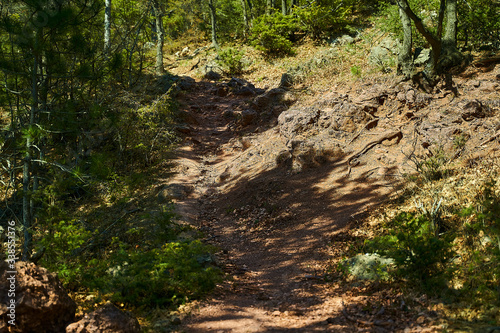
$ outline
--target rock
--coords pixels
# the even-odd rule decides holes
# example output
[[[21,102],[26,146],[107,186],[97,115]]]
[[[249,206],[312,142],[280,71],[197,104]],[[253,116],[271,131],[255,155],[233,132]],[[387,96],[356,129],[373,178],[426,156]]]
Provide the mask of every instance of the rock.
[[[399,53],[400,43],[396,41],[389,37],[387,37],[380,42],[379,45],[372,47],[369,57],[369,63],[373,65],[388,66],[393,59],[393,57]]]
[[[255,111],[251,109],[245,109],[247,110],[243,110],[240,114],[240,121],[239,121],[242,126],[247,126],[253,123],[258,117],[258,113]]]
[[[203,78],[209,80],[217,81],[221,79],[223,75],[223,72],[221,68],[216,64],[212,62],[205,65],[201,68],[201,73],[200,73]]]
[[[154,43],[150,42],[146,42],[143,47],[143,49],[149,50],[154,48],[157,45]]]
[[[21,332],[51,333],[64,332],[65,327],[74,320],[76,308],[76,304],[68,295],[65,291],[56,275],[51,273],[47,270],[32,263],[22,262],[17,262],[15,265],[16,276],[15,285],[16,302],[15,307],[15,323],[16,331]],[[8,295],[10,284],[8,279],[13,275],[7,271],[11,271],[5,261],[0,261],[0,317],[4,327],[10,319],[8,315],[10,311],[6,305],[11,301]]]
[[[120,310],[110,303],[107,303],[105,306],[89,314],[86,314],[83,319],[66,327],[66,333],[140,333],[141,329],[137,320],[127,313]]]
[[[463,108],[462,117],[464,120],[469,121],[473,120],[475,118],[482,118],[486,117],[486,114],[488,110],[488,107],[483,105],[481,101],[477,100],[472,100],[467,103]]]
[[[183,120],[186,124],[193,125],[199,125],[199,123],[197,119],[189,112],[185,111],[179,111],[179,118]]]
[[[339,43],[337,44],[344,45],[349,45],[354,44],[356,40],[352,37],[348,35],[343,35],[334,42],[334,44]]]
[[[286,138],[290,139],[294,137],[298,134],[307,130],[313,127],[317,122],[319,118],[321,113],[319,109],[309,109],[302,108],[298,109],[290,109],[284,112],[282,112],[278,118],[278,125],[280,133]]]
[[[232,89],[234,94],[244,96],[252,96],[257,95],[259,91],[257,90],[253,84],[245,80],[237,78],[232,78],[228,83],[227,85]]]
[[[170,184],[162,187],[157,196],[160,203],[169,203],[172,199],[180,200],[185,199],[188,195],[194,191],[193,186],[189,185],[181,184],[177,184],[173,183],[175,184]]]
[[[258,108],[263,108],[271,106],[276,103],[280,102],[281,98],[285,92],[285,90],[281,88],[274,88],[268,90],[262,94],[256,97],[253,102],[253,105]]]
[[[183,90],[190,90],[196,82],[193,78],[186,76],[184,76],[180,78],[178,84],[179,88]]]
[[[350,274],[360,279],[373,280],[378,280],[385,277],[384,276],[387,270],[387,267],[394,264],[394,259],[385,257],[379,255],[375,253],[369,254],[359,254],[354,257],[347,260],[346,262],[348,265]]]
[[[256,94],[255,90],[250,87],[246,86],[244,87],[242,87],[234,92],[234,94],[244,96],[252,96],[256,95]]]
[[[414,59],[414,65],[417,66],[423,66],[427,64],[430,59],[431,54],[431,50],[429,49],[424,49],[418,48],[415,50]]]

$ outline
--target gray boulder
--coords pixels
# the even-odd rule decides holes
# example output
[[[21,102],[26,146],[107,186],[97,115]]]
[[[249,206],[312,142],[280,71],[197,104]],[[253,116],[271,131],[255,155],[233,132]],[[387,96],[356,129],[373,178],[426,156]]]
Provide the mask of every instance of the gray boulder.
[[[398,54],[401,47],[400,42],[389,37],[387,37],[380,42],[379,45],[372,47],[369,57],[369,63],[373,65],[386,66],[390,65],[391,63],[395,61],[394,57]]]
[[[349,273],[359,279],[372,280],[378,280],[383,279],[388,277],[387,268],[394,264],[394,260],[391,258],[383,257],[378,254],[374,253],[368,253],[366,254],[359,254],[354,257],[347,260],[346,262],[348,266]]]

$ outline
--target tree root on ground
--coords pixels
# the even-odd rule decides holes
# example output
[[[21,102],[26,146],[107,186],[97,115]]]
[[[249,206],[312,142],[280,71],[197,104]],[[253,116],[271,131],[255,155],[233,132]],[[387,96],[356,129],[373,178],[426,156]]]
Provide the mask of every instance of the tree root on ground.
[[[390,140],[397,138],[397,143],[399,143],[403,136],[401,131],[393,131],[395,132],[390,132],[381,136],[381,137],[369,143],[362,149],[358,152],[352,155],[347,159],[348,171],[346,177],[350,177],[349,176],[351,172],[351,168],[359,164],[358,158],[363,155],[375,146],[382,143],[383,141]]]

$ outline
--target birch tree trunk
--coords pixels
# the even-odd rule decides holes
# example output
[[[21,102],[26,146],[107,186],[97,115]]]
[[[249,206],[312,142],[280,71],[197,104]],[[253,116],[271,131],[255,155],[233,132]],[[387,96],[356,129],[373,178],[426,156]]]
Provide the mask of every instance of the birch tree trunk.
[[[244,26],[245,36],[248,31],[249,29],[249,21],[248,14],[246,6],[245,0],[240,0],[242,8],[244,22]]]
[[[110,46],[111,26],[111,0],[105,0],[105,7],[104,28],[104,53],[109,56]]]
[[[285,16],[288,14],[287,1],[288,0],[282,0],[282,15]]]
[[[161,8],[160,4],[158,0],[153,0],[153,5],[155,17],[155,21],[157,37],[156,55],[156,59],[155,70],[157,75],[163,75],[165,72],[163,64],[163,57],[164,35],[164,29],[162,17],[163,17],[163,12]]]

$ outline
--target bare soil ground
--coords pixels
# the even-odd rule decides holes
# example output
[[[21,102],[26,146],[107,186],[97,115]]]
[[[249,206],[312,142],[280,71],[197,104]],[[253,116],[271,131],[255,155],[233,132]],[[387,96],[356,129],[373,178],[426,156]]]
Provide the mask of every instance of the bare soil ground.
[[[365,127],[370,120],[355,125],[342,142],[342,148],[322,162],[299,170],[280,164],[278,153],[287,150],[287,141],[278,128],[275,116],[243,125],[238,117],[231,116],[249,108],[252,98],[231,93],[221,93],[221,83],[198,80],[187,90],[181,93],[181,110],[185,111],[188,127],[178,153],[176,175],[169,182],[193,185],[195,192],[176,202],[182,219],[204,231],[207,241],[219,247],[218,260],[228,277],[210,297],[185,318],[178,332],[441,332],[445,326],[439,311],[442,306],[428,299],[426,295],[405,295],[404,289],[375,282],[354,281],[348,284],[338,282],[330,264],[331,258],[342,256],[366,227],[363,219],[398,194],[402,173],[411,172],[407,154],[417,144],[420,150],[437,143],[417,131],[426,123],[437,123],[449,113],[461,118],[458,134],[465,133],[469,139],[469,151],[476,145],[483,152],[471,159],[497,154],[498,144],[493,127],[498,120],[497,116],[468,115],[465,104],[476,97],[491,100],[499,97],[498,78],[499,68],[494,66],[487,71],[478,70],[455,80],[452,86],[460,90],[458,94],[444,88],[429,95],[431,102],[421,107],[414,107],[415,101],[409,92],[418,93],[417,89],[406,86],[403,98],[394,90],[389,94],[388,101],[376,111],[379,120],[374,129]],[[327,98],[328,94],[369,97],[373,81],[363,85],[326,88],[322,94],[302,99],[304,105]],[[448,130],[457,124],[451,120],[448,126],[441,126],[441,130]],[[300,134],[306,137],[318,134],[312,130]],[[402,136],[383,137],[396,131]],[[488,110],[498,111],[492,103]],[[472,330],[463,326],[464,333]],[[434,138],[440,139],[441,131]]]

